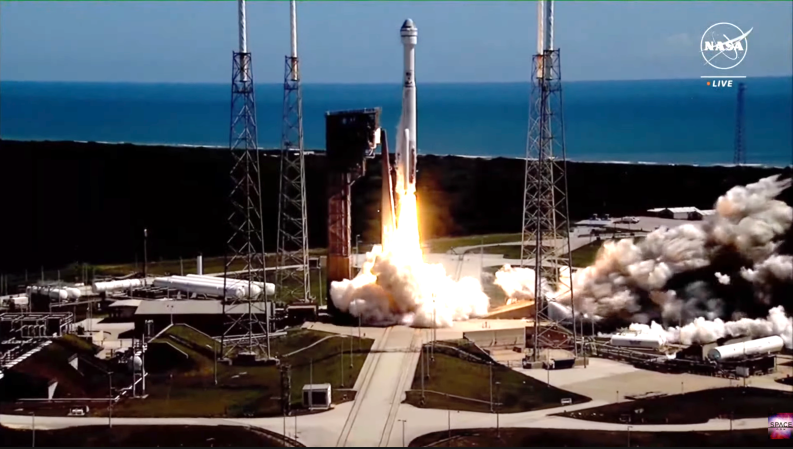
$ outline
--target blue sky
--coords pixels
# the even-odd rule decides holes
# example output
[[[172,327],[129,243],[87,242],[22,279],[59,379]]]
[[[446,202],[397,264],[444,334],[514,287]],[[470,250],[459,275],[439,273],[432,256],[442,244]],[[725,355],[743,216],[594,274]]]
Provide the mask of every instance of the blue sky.
[[[144,82],[229,82],[232,51],[236,44],[236,2],[3,2],[0,6],[0,80]],[[299,47],[305,83],[397,83],[402,73],[399,28],[405,18],[411,17],[418,27],[417,78],[423,82],[510,82],[527,80],[531,57],[536,45],[536,3],[525,1],[507,2],[298,2]],[[732,22],[743,29],[754,28],[748,41],[752,44],[741,67],[734,69],[748,76],[776,76],[793,74],[793,2],[561,2],[556,3],[556,41],[561,50],[565,80],[600,80],[694,78],[709,74],[698,50],[701,34],[715,22]],[[280,82],[283,76],[283,55],[289,50],[289,4],[285,1],[248,3],[249,50],[253,53],[255,76],[259,83]]]

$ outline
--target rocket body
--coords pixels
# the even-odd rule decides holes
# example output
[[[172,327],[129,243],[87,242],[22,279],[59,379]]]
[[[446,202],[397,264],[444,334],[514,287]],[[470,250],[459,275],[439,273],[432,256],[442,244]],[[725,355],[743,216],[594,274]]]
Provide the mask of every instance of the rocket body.
[[[417,124],[416,90],[415,77],[415,49],[417,42],[417,29],[411,19],[407,19],[402,26],[400,33],[404,52],[403,88],[402,109],[395,160],[396,166],[396,192],[398,197],[409,192],[415,192],[416,174],[417,144],[416,132]]]

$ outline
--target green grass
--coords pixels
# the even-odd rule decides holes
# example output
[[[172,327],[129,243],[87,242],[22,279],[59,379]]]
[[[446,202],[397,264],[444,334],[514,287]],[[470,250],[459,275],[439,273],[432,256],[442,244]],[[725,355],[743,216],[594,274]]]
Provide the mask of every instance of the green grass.
[[[435,362],[430,362],[430,376],[424,379],[424,388],[436,393],[425,393],[425,404],[421,405],[421,368],[417,369],[412,386],[412,390],[408,392],[406,402],[418,407],[456,410],[461,411],[490,412],[490,368],[488,364],[471,357],[464,358],[447,351],[435,351]],[[544,383],[499,364],[493,364],[492,368],[494,401],[499,411],[506,413],[514,413],[560,406],[561,398],[571,398],[574,404],[588,402],[589,398],[549,386]],[[426,362],[424,352],[419,363]]]
[[[467,246],[473,246],[483,244],[491,244],[500,243],[519,242],[521,239],[521,233],[513,233],[511,234],[494,234],[478,236],[443,238],[428,240],[424,245],[433,253],[444,253],[453,248]]]
[[[287,445],[282,437],[274,433],[260,429],[238,426],[130,425],[121,425],[110,428],[106,425],[94,425],[52,430],[35,429],[35,443],[41,447],[256,447],[286,447],[293,446],[295,442],[289,441]],[[32,445],[34,436],[32,430],[12,429],[0,426],[0,438],[7,447],[23,447]]]
[[[144,400],[125,400],[114,409],[114,415],[140,417],[210,417],[281,416],[280,368],[273,366],[237,366],[217,363],[218,386],[214,386],[214,354],[205,344],[213,345],[211,338],[184,326],[175,326],[157,340],[160,344],[166,342],[189,355],[190,363],[180,363],[175,354],[170,368],[161,360],[151,364],[159,369],[150,368],[149,397]],[[272,338],[271,353],[279,358],[282,364],[291,365],[291,400],[293,408],[301,408],[301,387],[309,382],[330,383],[334,391],[333,400],[337,403],[355,398],[353,392],[337,391],[341,388],[352,388],[373,342],[372,339],[340,338],[328,333],[299,329],[289,332],[287,336]],[[317,345],[287,357],[282,356],[317,342]],[[352,362],[350,355],[350,343],[353,347]],[[97,410],[100,415],[106,414],[105,410]]]

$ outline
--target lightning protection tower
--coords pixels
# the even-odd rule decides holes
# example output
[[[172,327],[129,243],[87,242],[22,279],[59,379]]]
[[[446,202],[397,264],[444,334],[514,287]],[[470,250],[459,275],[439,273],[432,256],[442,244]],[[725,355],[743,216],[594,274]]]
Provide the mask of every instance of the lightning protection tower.
[[[745,83],[739,83],[738,86],[737,99],[735,132],[734,153],[734,164],[746,164],[746,148],[745,135],[744,112],[744,101]]]
[[[299,61],[297,51],[296,1],[291,0],[290,8],[291,53],[285,57],[285,64],[281,150],[279,212],[278,224],[277,251],[276,290],[279,300],[306,302],[310,299],[310,276],[308,262],[308,240],[304,157],[302,96]]]
[[[231,111],[230,146],[232,157],[230,205],[229,223],[230,229],[225,261],[224,280],[227,280],[231,271],[242,272],[240,277],[247,285],[242,295],[236,293],[224,282],[223,316],[227,326],[221,339],[221,351],[224,358],[241,355],[250,358],[270,358],[269,337],[269,302],[265,288],[256,288],[256,284],[264,287],[265,277],[265,259],[263,237],[262,206],[257,135],[256,109],[251,58],[247,45],[245,0],[238,0],[239,36],[239,50],[233,53],[233,66],[231,86]],[[265,323],[259,318],[265,315]],[[254,294],[258,289],[262,293]]]
[[[532,358],[537,362],[545,349],[570,349],[577,355],[574,308],[572,315],[572,331],[561,325],[564,318],[571,319],[554,312],[545,293],[545,285],[563,295],[572,297],[571,271],[564,129],[562,109],[562,91],[559,49],[553,49],[553,0],[539,0],[538,5],[538,53],[533,56],[529,122],[525,174],[521,258],[521,266],[533,268],[535,272],[535,300],[534,311],[535,319]]]

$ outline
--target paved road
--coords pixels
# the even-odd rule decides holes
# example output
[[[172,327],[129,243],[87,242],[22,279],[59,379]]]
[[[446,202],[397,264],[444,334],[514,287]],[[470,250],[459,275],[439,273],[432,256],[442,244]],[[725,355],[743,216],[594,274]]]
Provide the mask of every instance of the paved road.
[[[412,368],[417,362],[419,353],[410,350],[421,347],[420,330],[400,326],[388,328],[383,336],[378,342],[378,349],[391,352],[379,352],[372,355],[373,361],[358,392],[350,415],[336,443],[336,447],[371,447],[384,445],[390,436],[405,389],[410,387],[412,379]]]
[[[289,436],[310,447],[326,447],[332,445],[356,447],[394,447],[402,445],[403,433],[406,443],[425,433],[445,430],[482,427],[495,427],[497,418],[502,427],[551,428],[605,430],[627,430],[625,425],[594,422],[547,416],[551,414],[605,405],[613,401],[602,399],[582,404],[538,411],[501,415],[416,408],[402,403],[405,391],[410,388],[420,352],[408,350],[421,345],[424,331],[399,326],[386,329],[362,328],[363,332],[376,339],[373,348],[394,351],[388,352],[377,351],[369,355],[356,385],[357,395],[356,401],[339,405],[327,412],[303,417],[231,419],[209,418],[113,418],[113,425],[236,425],[258,427]],[[53,417],[37,416],[35,420],[37,429],[53,429],[67,427],[108,424],[107,418]],[[712,420],[707,423],[688,425],[633,425],[633,431],[698,431],[729,430],[729,420]],[[0,422],[8,427],[30,428],[32,423],[29,415],[0,415]],[[475,322],[455,323],[455,328],[437,331],[439,340],[455,336],[468,328],[478,328],[483,325],[477,319]],[[732,421],[734,429],[767,428],[767,417]],[[520,326],[519,320],[500,320],[505,326],[513,322]],[[489,328],[501,328],[499,320],[494,320]],[[314,328],[327,327],[331,332],[335,326],[314,324]],[[344,328],[350,334],[356,329]]]

